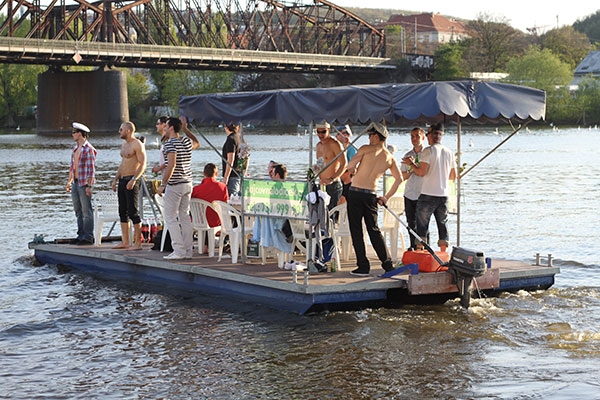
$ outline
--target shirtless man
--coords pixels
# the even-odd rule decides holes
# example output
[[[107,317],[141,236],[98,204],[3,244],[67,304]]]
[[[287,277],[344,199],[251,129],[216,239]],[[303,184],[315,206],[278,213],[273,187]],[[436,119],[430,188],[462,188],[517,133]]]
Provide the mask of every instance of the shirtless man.
[[[374,122],[367,129],[369,136],[369,144],[361,147],[348,164],[348,170],[353,177],[347,201],[348,220],[358,268],[352,271],[351,275],[362,276],[369,276],[370,265],[366,252],[362,228],[363,219],[373,247],[386,272],[394,269],[391,258],[380,230],[377,224],[378,204],[386,205],[388,199],[394,195],[403,179],[395,158],[386,148],[385,141],[389,136],[387,129],[384,125]],[[378,181],[388,168],[391,171],[394,181],[385,196],[377,196],[376,190]]]
[[[138,211],[140,182],[137,180],[142,177],[146,167],[146,154],[144,144],[134,136],[135,128],[133,122],[124,122],[119,129],[120,138],[124,140],[121,147],[121,154],[122,160],[112,184],[112,190],[118,192],[120,223],[121,221],[122,243],[112,248],[119,249],[126,249],[141,250],[141,219]],[[130,247],[129,229],[129,219],[131,219],[134,229],[133,247]]]
[[[344,173],[347,164],[346,157],[342,154],[328,167],[319,174],[321,184],[325,185],[327,194],[331,197],[328,209],[330,210],[336,206],[342,194],[342,185],[340,178]],[[328,122],[323,122],[316,125],[317,134],[320,140],[316,147],[316,155],[317,159],[322,158],[326,165],[334,159],[339,153],[343,152],[343,146],[338,140],[330,136],[330,126]]]

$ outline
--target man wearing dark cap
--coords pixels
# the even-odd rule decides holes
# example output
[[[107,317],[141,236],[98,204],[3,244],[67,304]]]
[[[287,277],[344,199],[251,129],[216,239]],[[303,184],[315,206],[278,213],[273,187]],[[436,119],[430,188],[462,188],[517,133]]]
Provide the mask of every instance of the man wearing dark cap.
[[[77,219],[78,230],[76,239],[74,239],[73,244],[84,245],[89,245],[93,244],[93,213],[91,201],[92,191],[92,186],[95,182],[95,164],[97,152],[95,148],[88,142],[87,137],[90,131],[88,127],[83,124],[73,121],[72,128],[73,139],[76,143],[73,148],[68,181],[66,185],[66,191],[71,193],[74,209]]]
[[[348,220],[358,268],[352,271],[351,275],[362,276],[369,276],[370,268],[370,263],[366,255],[362,224],[363,220],[370,238],[371,243],[386,272],[394,269],[391,258],[383,237],[377,223],[378,211],[378,204],[386,205],[388,199],[394,195],[402,181],[402,176],[394,156],[387,150],[385,141],[389,136],[387,128],[382,124],[374,122],[367,128],[370,143],[361,147],[348,164],[348,170],[353,177],[348,193],[347,206]],[[378,196],[376,191],[378,181],[388,169],[391,171],[394,181],[385,196]]]
[[[443,128],[441,124],[435,124],[430,127],[427,135],[431,145],[422,152],[420,163],[409,157],[408,162],[416,176],[423,177],[420,196],[417,201],[416,213],[417,219],[417,234],[425,241],[432,213],[434,215],[437,225],[439,238],[438,245],[444,252],[449,245],[449,236],[447,227],[448,211],[447,203],[449,192],[449,186],[448,181],[456,179],[457,175],[455,156],[451,150],[441,144],[443,133]]]

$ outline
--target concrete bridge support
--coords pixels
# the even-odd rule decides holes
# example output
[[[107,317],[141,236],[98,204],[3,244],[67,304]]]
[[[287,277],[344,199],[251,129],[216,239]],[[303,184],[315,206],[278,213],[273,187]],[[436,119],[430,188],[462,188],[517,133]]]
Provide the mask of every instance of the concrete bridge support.
[[[37,134],[54,134],[71,132],[71,125],[73,121],[84,123],[89,127],[92,133],[112,133],[117,134],[120,123],[129,120],[126,76],[125,72],[114,70],[100,70],[81,72],[66,72],[62,70],[51,69],[39,75],[38,80]]]

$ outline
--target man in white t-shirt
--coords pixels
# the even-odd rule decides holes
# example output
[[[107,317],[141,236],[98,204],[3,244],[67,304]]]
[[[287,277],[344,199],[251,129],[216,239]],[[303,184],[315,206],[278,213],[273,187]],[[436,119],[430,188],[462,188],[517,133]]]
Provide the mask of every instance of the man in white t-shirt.
[[[456,163],[454,153],[449,149],[441,144],[443,133],[443,127],[439,124],[434,124],[429,129],[428,136],[432,144],[422,152],[420,159],[420,165],[413,160],[409,158],[408,162],[415,175],[423,177],[421,192],[417,204],[417,234],[425,241],[430,220],[432,213],[435,217],[439,236],[438,245],[442,250],[449,246],[449,238],[447,226],[448,212],[447,202],[449,193],[449,180],[455,180],[457,176]]]

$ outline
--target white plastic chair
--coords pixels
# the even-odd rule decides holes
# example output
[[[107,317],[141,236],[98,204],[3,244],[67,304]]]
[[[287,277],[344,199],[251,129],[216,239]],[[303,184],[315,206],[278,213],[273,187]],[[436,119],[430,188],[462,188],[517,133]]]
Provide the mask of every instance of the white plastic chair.
[[[383,223],[380,229],[383,234],[390,240],[390,254],[393,261],[398,261],[398,239],[400,238],[402,245],[402,254],[405,250],[405,245],[404,236],[400,232],[400,222],[389,212],[384,207]],[[387,206],[399,216],[403,213],[405,208],[404,203],[404,196],[394,196],[387,201]]]
[[[238,259],[238,255],[241,245],[244,250],[246,248],[248,236],[252,233],[252,226],[245,226],[245,231],[242,236],[241,214],[242,213],[229,204],[218,200],[217,200],[212,203],[214,209],[218,214],[221,221],[221,233],[219,239],[218,263],[222,258],[225,237],[230,236],[230,243],[232,263],[237,263]],[[234,228],[231,217],[235,219],[237,226]]]
[[[205,234],[208,235],[208,253],[209,257],[214,257],[215,249],[216,233],[221,230],[221,226],[210,227],[207,220],[206,213],[208,209],[214,210],[212,203],[202,199],[192,198],[190,204],[190,211],[192,218],[192,229],[197,232],[197,239],[198,253],[203,254],[205,239]]]
[[[332,236],[336,250],[336,255],[340,254],[337,247],[341,245],[341,258],[344,262],[349,260],[351,244],[351,235],[348,221],[347,208],[347,203],[343,203],[336,206],[329,211],[331,218],[334,218],[337,213],[337,221],[334,219]]]
[[[309,255],[306,248],[308,241],[307,235],[308,227],[306,221],[302,220],[289,219],[290,225],[293,234],[292,253],[297,248],[306,255],[306,263],[308,263],[308,259]],[[315,253],[316,245],[316,241],[313,240],[313,254]]]
[[[94,226],[94,244],[101,247],[103,224],[106,222],[120,222],[120,219],[118,211],[118,197],[116,192],[110,191],[98,191],[93,194],[93,204]]]
[[[166,219],[164,217],[164,197],[157,194],[153,197],[159,210],[163,221],[162,226],[161,240],[160,251],[162,252],[164,249],[164,247],[168,230],[168,227],[166,223]]]

